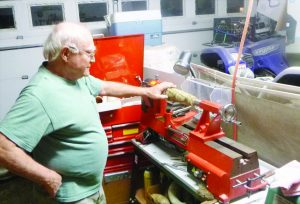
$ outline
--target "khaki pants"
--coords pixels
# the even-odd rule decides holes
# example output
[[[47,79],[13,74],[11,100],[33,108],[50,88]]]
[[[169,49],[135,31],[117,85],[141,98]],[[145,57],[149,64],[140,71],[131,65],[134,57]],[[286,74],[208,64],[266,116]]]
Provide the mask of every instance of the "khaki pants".
[[[59,202],[54,199],[49,197],[45,192],[41,192],[40,189],[40,187],[36,186],[34,186],[33,191],[33,203],[31,204],[106,204],[106,200],[104,192],[102,188],[96,193],[90,196],[78,201],[63,203]]]
[[[59,202],[54,199],[49,198],[49,197],[45,192],[41,192],[40,187],[30,181],[20,177],[16,176],[12,178],[7,180],[0,180],[0,203],[3,204],[64,204]],[[97,193],[78,201],[67,203],[65,204],[106,204],[105,195],[102,188]]]
[[[4,180],[0,180],[0,203],[3,204],[31,204],[33,183],[25,179],[19,177],[15,177]]]

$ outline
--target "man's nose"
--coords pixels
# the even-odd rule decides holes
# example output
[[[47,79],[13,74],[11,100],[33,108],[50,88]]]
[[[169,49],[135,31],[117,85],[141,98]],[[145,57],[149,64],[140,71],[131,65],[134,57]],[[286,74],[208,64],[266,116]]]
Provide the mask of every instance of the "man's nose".
[[[90,62],[93,63],[95,62],[95,56],[91,56],[90,58]]]

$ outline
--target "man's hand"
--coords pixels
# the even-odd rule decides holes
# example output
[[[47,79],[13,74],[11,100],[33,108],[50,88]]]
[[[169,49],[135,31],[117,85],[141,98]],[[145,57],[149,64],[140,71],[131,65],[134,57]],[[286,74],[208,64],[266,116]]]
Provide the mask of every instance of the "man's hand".
[[[160,83],[152,87],[148,88],[147,92],[147,96],[150,98],[155,99],[166,99],[167,97],[168,96],[163,94],[163,93],[166,89],[171,88],[177,87],[172,83],[170,82],[163,82],[161,83]]]
[[[55,197],[58,190],[62,183],[62,179],[61,175],[60,175],[54,171],[50,170],[48,176],[42,181],[41,186],[47,191],[50,196],[50,197],[54,198]]]
[[[6,168],[10,171],[18,175],[37,183],[41,186],[48,192],[51,197],[55,197],[56,194],[60,186],[61,186],[62,178],[58,173],[44,166],[37,162],[29,155],[25,151],[19,147],[0,132],[0,165]]]

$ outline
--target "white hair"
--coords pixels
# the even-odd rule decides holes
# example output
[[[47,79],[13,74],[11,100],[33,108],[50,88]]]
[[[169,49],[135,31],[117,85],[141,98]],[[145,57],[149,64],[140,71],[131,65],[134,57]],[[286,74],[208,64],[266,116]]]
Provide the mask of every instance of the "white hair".
[[[43,53],[45,59],[49,61],[53,61],[53,60],[57,59],[61,51],[64,47],[70,47],[70,46],[78,49],[79,44],[81,39],[82,40],[88,39],[92,37],[90,31],[85,27],[81,24],[63,22],[54,26],[53,30],[52,31],[49,35],[44,44],[44,48]]]

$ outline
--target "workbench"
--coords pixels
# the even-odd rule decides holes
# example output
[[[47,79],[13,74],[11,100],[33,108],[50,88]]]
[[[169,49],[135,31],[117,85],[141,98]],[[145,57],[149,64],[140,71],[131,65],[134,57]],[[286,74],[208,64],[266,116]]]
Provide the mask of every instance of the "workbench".
[[[198,181],[187,172],[187,166],[182,166],[174,165],[174,158],[180,156],[180,153],[174,149],[170,148],[165,145],[160,141],[147,144],[142,144],[134,139],[133,138],[132,142],[135,148],[136,153],[140,153],[148,159],[153,164],[173,180],[197,199],[201,200],[201,198],[197,192],[199,190]],[[244,197],[230,202],[232,203],[237,204],[264,204],[265,199],[267,194],[267,189],[252,194],[250,197]],[[262,174],[268,171],[276,169],[275,167],[261,160],[259,160],[260,169]]]

